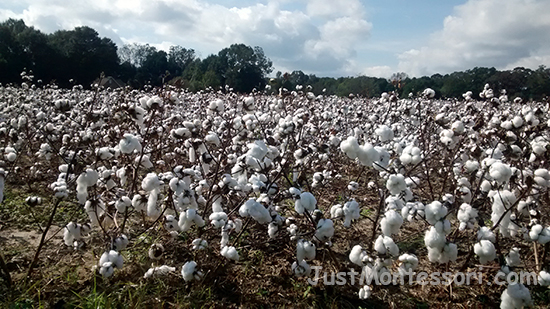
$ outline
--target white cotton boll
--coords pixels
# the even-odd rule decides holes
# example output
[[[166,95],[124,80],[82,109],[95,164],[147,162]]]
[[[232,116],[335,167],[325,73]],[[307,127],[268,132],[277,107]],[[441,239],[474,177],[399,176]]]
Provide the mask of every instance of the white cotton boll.
[[[191,281],[194,279],[195,279],[195,274],[197,265],[195,261],[188,261],[183,265],[181,273],[183,278],[186,282]]]
[[[444,233],[438,233],[438,232],[435,227],[432,226],[428,231],[427,229],[424,239],[425,246],[429,248],[436,248],[440,250],[443,248],[446,242],[446,238]]]
[[[480,165],[479,166],[479,162],[473,160],[469,160],[465,162],[463,166],[465,170],[469,173],[472,173],[478,170]]]
[[[125,249],[129,243],[129,240],[127,236],[123,234],[122,235],[116,238],[115,239],[113,243],[115,250],[119,252]]]
[[[426,88],[422,93],[422,97],[423,96],[427,98],[431,98],[430,99],[434,97],[435,96],[435,92],[434,90],[430,88]]]
[[[148,200],[147,197],[144,196],[139,194],[135,194],[132,199],[132,205],[136,210],[137,211],[146,211],[147,207]]]
[[[17,156],[18,155],[14,152],[10,152],[6,154],[5,153],[5,158],[10,162],[14,162],[16,160]]]
[[[160,214],[160,210],[157,206],[158,197],[159,193],[158,189],[154,189],[156,190],[151,191],[148,197],[147,202],[147,206],[146,210],[147,212],[147,216],[154,218],[158,218]]]
[[[547,272],[543,270],[539,273],[538,277],[538,281],[537,279],[539,285],[544,286],[550,286],[550,273]]]
[[[464,133],[465,129],[464,124],[462,121],[458,120],[454,122],[453,123],[451,126],[451,130],[456,134],[460,134]]]
[[[213,212],[209,217],[210,222],[211,220],[211,225],[218,229],[218,228],[222,228],[226,223],[228,219],[227,215],[225,212],[221,211],[219,212]]]
[[[357,140],[354,136],[349,136],[348,138],[340,143],[340,148],[349,158],[353,160],[353,159],[357,158],[360,147]]]
[[[203,219],[197,213],[195,209],[188,209],[184,212],[180,213],[180,217],[178,222],[179,228],[180,226],[181,231],[185,232],[189,230],[193,224],[198,225],[196,226],[201,227],[205,225],[205,223]]]
[[[121,152],[125,154],[129,154],[135,151],[137,152],[141,152],[142,148],[141,144],[138,138],[131,134],[127,133],[126,133],[120,141],[118,145]]]
[[[313,195],[309,192],[303,192],[300,194],[300,198],[295,201],[295,209],[299,214],[303,214],[305,210],[311,211],[315,210],[317,201]]]
[[[479,241],[483,240],[487,240],[494,243],[495,241],[496,243],[496,237],[492,231],[487,227],[483,226],[485,227],[481,227],[477,233],[477,238]]]
[[[491,191],[492,187],[491,183],[487,180],[483,180],[480,186],[480,190],[483,192],[487,192]]]
[[[270,222],[268,226],[268,235],[270,239],[274,239],[277,235],[278,231],[278,227],[277,223],[273,222]]]
[[[102,264],[99,269],[99,274],[106,278],[108,278],[113,275],[114,271],[114,268],[111,262],[106,262]]]
[[[352,191],[356,191],[358,189],[359,185],[357,182],[353,181],[351,181],[348,185],[348,190]]]
[[[418,267],[418,263],[419,263],[417,256],[413,254],[409,254],[405,253],[405,254],[400,255],[398,259],[401,263],[400,267],[399,268],[399,272],[401,273],[413,271]]]
[[[394,175],[390,175],[387,181],[386,182],[386,187],[390,192],[391,195],[396,195],[400,193],[406,189],[407,187],[404,176],[401,174],[396,174]]]
[[[359,147],[356,152],[357,158],[362,165],[367,166],[372,166],[373,162],[375,162],[380,160],[380,154],[372,144],[366,143],[366,144]]]
[[[386,211],[384,215],[384,217],[380,222],[382,233],[386,236],[390,236],[398,233],[400,228],[403,223],[403,219],[401,215],[394,210],[392,209],[393,210]]]
[[[493,243],[487,240],[482,240],[480,241],[474,245],[474,250],[475,254],[479,257],[481,265],[482,264],[486,264],[491,261],[493,261],[496,257],[496,251]]]
[[[145,279],[168,276],[167,275],[176,271],[176,268],[165,265],[161,265],[163,266],[149,268],[143,277]]]
[[[351,226],[351,221],[359,219],[360,215],[360,212],[359,205],[355,200],[351,200],[353,201],[346,202],[343,207],[343,211],[345,218],[344,226],[347,227]]]
[[[532,301],[530,293],[528,289],[522,284],[514,283],[510,283],[505,291],[501,294],[501,300],[500,309],[520,309],[532,305]]]
[[[381,142],[385,142],[393,139],[394,138],[394,134],[393,130],[389,127],[385,125],[381,125],[375,130],[375,134],[378,135],[379,138]]]
[[[457,218],[460,222],[460,227],[458,228],[462,231],[467,228],[469,229],[473,228],[473,226],[478,216],[478,210],[472,207],[469,204],[463,203],[460,207],[458,211]]]
[[[306,259],[311,260],[315,259],[316,251],[316,247],[314,243],[302,239],[297,242],[297,260],[300,261]]]
[[[529,234],[531,240],[533,241],[537,241],[542,244],[546,244],[546,243],[550,242],[550,230],[547,226],[545,229],[542,225],[538,224],[532,226],[530,231]]]
[[[174,215],[167,215],[165,216],[164,225],[165,229],[170,232],[174,231],[177,232],[181,229],[180,228],[178,224],[178,220],[176,219]]]
[[[191,248],[194,250],[202,250],[207,248],[208,247],[208,243],[207,241],[200,238],[196,238],[198,239],[194,239],[192,243],[193,247]]]
[[[534,173],[534,180],[536,184],[544,188],[546,188],[550,187],[550,174],[548,170],[546,169],[536,169]]]
[[[121,213],[125,213],[128,207],[132,206],[132,202],[129,197],[125,196],[122,196],[115,204],[115,206],[118,212]]]
[[[367,284],[360,289],[358,294],[360,299],[368,299],[372,294],[372,289]]]
[[[363,262],[364,260],[367,256],[366,252],[361,249],[363,248],[359,245],[355,245],[352,249],[349,255],[349,258],[351,262],[359,266],[363,266],[364,264]]]
[[[259,223],[263,224],[271,222],[272,220],[271,216],[269,212],[266,207],[265,207],[254,199],[250,199],[244,203],[239,209],[239,214],[243,217],[251,217]]]
[[[517,115],[512,119],[512,123],[515,128],[518,128],[522,126],[524,122],[523,118],[521,116]]]
[[[340,217],[344,217],[344,214],[343,207],[341,204],[337,204],[332,206],[330,211],[331,215],[331,219],[339,218]]]
[[[235,247],[231,246],[224,246],[221,251],[221,255],[231,260],[238,261],[239,259],[239,255]]]
[[[512,174],[512,172],[509,166],[508,165],[498,161],[492,164],[491,165],[489,171],[489,175],[497,182],[501,184],[507,182],[510,178]]]
[[[291,266],[291,268],[293,272],[297,277],[308,276],[311,274],[311,268],[307,263],[305,260],[301,260],[299,263],[295,261]]]
[[[139,156],[139,155],[135,158],[134,162],[137,164],[139,163],[140,165],[146,169],[150,169],[153,168],[153,165],[150,160],[149,155],[145,155]]]
[[[443,206],[439,201],[435,201],[425,206],[425,217],[429,224],[435,225],[437,221],[441,220],[446,216],[448,211],[446,206]]]
[[[322,242],[327,241],[333,236],[334,232],[334,230],[333,221],[329,219],[320,219],[317,225],[315,236],[318,240]]]
[[[506,264],[510,267],[516,267],[520,265],[521,263],[521,258],[519,252],[520,249],[516,247],[515,247],[511,249],[509,253],[505,258]]]
[[[399,249],[391,237],[380,235],[379,236],[375,242],[375,249],[379,254],[383,255],[388,254],[392,256],[398,256],[399,254]]]

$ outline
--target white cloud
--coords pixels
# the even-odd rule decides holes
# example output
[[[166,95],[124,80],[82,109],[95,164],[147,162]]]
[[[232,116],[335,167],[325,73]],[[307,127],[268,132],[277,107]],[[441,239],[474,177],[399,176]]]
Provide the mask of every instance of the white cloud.
[[[420,48],[407,51],[399,55],[399,70],[414,76],[438,73],[448,73],[453,71],[470,69],[477,66],[489,67],[493,66],[499,69],[507,69],[519,65],[523,65],[536,68],[540,64],[550,65],[550,21],[547,17],[550,10],[550,1],[544,0],[470,0],[463,5],[455,7],[453,14],[445,18],[442,30],[433,34],[428,44]]]
[[[387,78],[391,77],[391,75],[395,72],[391,67],[387,66],[371,66],[373,67],[368,67],[364,69],[363,74],[366,76],[374,77]]]
[[[347,71],[356,56],[356,48],[369,36],[372,26],[364,17],[363,5],[357,0],[334,1],[330,0],[310,0],[298,3],[281,0],[268,0],[266,4],[254,3],[237,7],[229,7],[204,0],[130,0],[82,0],[77,2],[66,0],[23,0],[27,2],[21,14],[6,10],[0,10],[0,16],[22,18],[26,23],[48,33],[61,29],[69,29],[85,25],[94,28],[100,35],[109,37],[118,44],[133,42],[146,43],[163,48],[171,44],[175,44],[194,49],[203,57],[236,43],[262,47],[266,55],[273,61],[276,68],[290,68],[320,75],[338,75]]]

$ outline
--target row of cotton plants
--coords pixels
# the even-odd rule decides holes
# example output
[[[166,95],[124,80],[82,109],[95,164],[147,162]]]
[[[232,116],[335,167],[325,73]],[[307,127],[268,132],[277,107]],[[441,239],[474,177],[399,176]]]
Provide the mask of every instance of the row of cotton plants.
[[[125,264],[123,250],[132,250],[134,242],[142,242],[144,234],[157,234],[149,252],[149,259],[162,262],[165,249],[162,242],[175,241],[195,258],[174,266],[152,263],[144,278],[159,277],[181,272],[184,281],[202,280],[214,269],[200,261],[207,255],[216,257],[221,264],[242,262],[248,249],[239,245],[242,239],[254,235],[279,246],[294,248],[293,264],[287,275],[309,278],[314,265],[332,265],[345,272],[356,265],[370,274],[441,269],[464,271],[467,267],[493,265],[482,270],[493,275],[521,270],[538,272],[540,283],[550,284],[546,252],[550,241],[550,223],[546,214],[549,201],[550,174],[548,170],[550,125],[548,103],[511,101],[504,95],[496,99],[487,85],[483,91],[484,101],[474,101],[467,92],[463,101],[435,100],[433,90],[427,88],[420,97],[401,99],[388,93],[377,99],[316,96],[300,89],[283,96],[272,96],[257,92],[247,96],[213,91],[194,93],[168,88],[145,91],[39,88],[25,84],[21,87],[0,87],[0,121],[1,151],[0,189],[27,183],[42,184],[50,196],[28,197],[32,207],[50,207],[53,217],[61,201],[69,201],[89,220],[65,222],[63,241],[70,250],[85,250],[91,234],[101,236],[103,253],[92,270],[111,280]],[[533,303],[527,286],[512,283],[502,291],[502,308],[520,308]],[[422,231],[424,246],[407,253],[400,250],[400,240],[407,238],[404,227]],[[338,235],[348,235],[352,231],[361,231],[361,241],[351,246]],[[358,297],[376,296],[377,286],[357,286]],[[349,260],[335,260],[332,248],[344,246]],[[332,259],[319,258],[328,254]]]

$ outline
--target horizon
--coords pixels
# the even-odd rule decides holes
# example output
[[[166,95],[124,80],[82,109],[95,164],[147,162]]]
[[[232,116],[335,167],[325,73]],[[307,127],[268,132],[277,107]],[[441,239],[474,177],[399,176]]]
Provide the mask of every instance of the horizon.
[[[68,1],[26,0],[22,1],[8,0],[4,9],[0,9],[0,20],[21,19],[28,25],[48,34],[60,30],[71,30],[79,26],[88,26],[96,30],[100,36],[110,38],[119,48],[128,43],[148,44],[165,51],[172,45],[194,49],[198,57],[203,58],[233,44],[243,44],[262,47],[266,56],[273,61],[273,73],[299,71],[321,77],[339,77],[368,76],[386,78],[397,72],[404,72],[410,77],[430,76],[438,73],[443,75],[476,67],[493,67],[501,71],[523,66],[535,70],[541,65],[550,66],[550,24],[543,13],[550,10],[550,1],[536,0],[483,0],[421,1],[413,3],[400,0],[390,3],[386,1],[346,0],[335,3],[327,0],[305,0],[299,1],[277,0],[252,1],[248,0],[195,0],[191,1],[163,0],[151,2],[143,0],[131,3],[125,0],[111,1],[85,1],[70,6]]]

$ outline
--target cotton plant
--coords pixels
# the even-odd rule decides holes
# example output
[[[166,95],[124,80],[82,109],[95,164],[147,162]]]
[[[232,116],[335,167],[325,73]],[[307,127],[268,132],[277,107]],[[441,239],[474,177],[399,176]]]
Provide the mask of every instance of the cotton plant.
[[[450,233],[451,227],[449,220],[445,219],[448,212],[447,207],[437,200],[425,206],[424,212],[426,221],[432,225],[426,232],[424,239],[425,244],[428,250],[428,257],[431,263],[437,262],[441,264],[456,261],[458,253],[458,249],[456,244],[448,242],[445,236]]]

